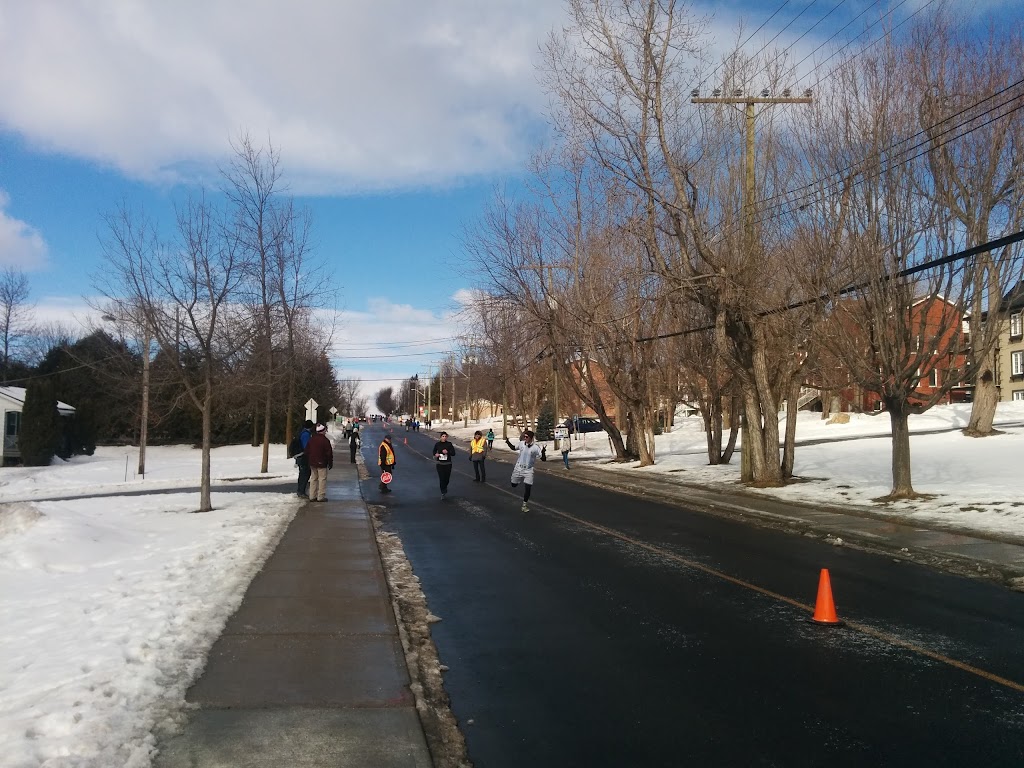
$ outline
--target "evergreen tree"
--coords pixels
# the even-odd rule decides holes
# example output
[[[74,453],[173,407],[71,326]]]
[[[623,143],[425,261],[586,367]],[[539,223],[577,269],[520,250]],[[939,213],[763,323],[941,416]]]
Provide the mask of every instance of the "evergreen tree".
[[[23,464],[27,466],[49,466],[61,439],[61,428],[53,382],[48,378],[39,378],[28,381],[22,414],[19,438],[19,447]]]
[[[542,404],[539,412],[537,421],[536,438],[538,442],[552,440],[554,436],[554,424],[555,418],[552,404],[549,400],[545,400]]]

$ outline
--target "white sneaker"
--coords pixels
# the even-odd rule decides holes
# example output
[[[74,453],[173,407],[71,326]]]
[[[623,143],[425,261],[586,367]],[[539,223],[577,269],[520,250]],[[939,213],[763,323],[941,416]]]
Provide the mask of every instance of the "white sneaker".
[[[529,510],[528,504],[524,502],[522,505],[521,510],[524,513],[528,512]]]

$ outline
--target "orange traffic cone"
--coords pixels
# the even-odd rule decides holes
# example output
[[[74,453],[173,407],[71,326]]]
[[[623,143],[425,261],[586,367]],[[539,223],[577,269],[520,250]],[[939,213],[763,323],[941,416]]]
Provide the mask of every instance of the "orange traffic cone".
[[[812,621],[817,624],[835,626],[843,624],[838,618],[832,594],[829,572],[823,568],[820,573],[819,584],[815,609]]]

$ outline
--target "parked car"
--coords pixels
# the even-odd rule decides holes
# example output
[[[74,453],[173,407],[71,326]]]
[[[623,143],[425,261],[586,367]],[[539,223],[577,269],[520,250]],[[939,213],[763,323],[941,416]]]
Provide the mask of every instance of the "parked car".
[[[577,432],[580,433],[587,433],[604,431],[604,427],[599,420],[591,417],[577,417],[566,420],[560,425],[569,429],[570,434]]]

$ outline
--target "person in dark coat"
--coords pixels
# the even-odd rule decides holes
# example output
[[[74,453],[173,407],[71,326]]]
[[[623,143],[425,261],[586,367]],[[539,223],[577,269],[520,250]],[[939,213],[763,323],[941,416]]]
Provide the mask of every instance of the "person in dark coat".
[[[433,450],[439,482],[442,500],[446,498],[447,493],[452,471],[452,464],[455,454],[455,449],[452,443],[448,439],[448,434],[445,432],[441,432],[439,441],[435,443]]]
[[[307,488],[311,475],[310,466],[305,454],[305,449],[312,435],[315,426],[313,421],[306,420],[300,433],[299,437],[302,448],[302,451],[294,456],[295,462],[298,468],[297,496],[307,498]]]
[[[333,446],[326,433],[328,428],[323,424],[318,424],[314,435],[310,438],[305,450],[305,454],[308,460],[311,472],[309,494],[310,501],[323,502],[327,501],[326,495],[327,473],[333,466]]]
[[[390,493],[391,491],[387,484],[383,482],[383,472],[391,473],[396,465],[396,461],[390,434],[387,434],[380,445],[378,455],[378,462],[381,468],[382,478],[379,484],[379,490],[383,493]]]
[[[348,437],[350,449],[350,457],[351,463],[356,463],[356,456],[358,448],[360,444],[359,432],[356,428],[349,431]]]

